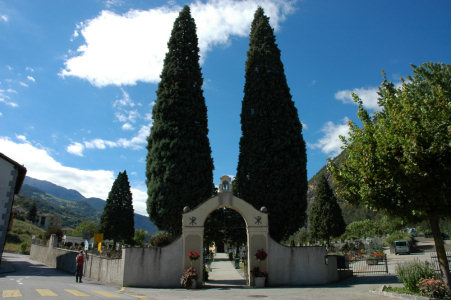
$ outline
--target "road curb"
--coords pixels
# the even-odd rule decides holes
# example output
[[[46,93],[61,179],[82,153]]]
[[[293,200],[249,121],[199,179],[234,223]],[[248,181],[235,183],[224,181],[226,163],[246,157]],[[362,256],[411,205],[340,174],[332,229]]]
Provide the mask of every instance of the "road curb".
[[[432,298],[420,296],[405,294],[401,294],[383,291],[376,291],[370,290],[369,293],[371,294],[389,297],[392,298],[400,299],[415,300],[444,300],[442,299],[436,298]]]

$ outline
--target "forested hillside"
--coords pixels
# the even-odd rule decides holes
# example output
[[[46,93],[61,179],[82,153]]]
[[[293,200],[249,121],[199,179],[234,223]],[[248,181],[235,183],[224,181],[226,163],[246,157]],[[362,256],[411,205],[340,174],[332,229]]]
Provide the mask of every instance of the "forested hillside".
[[[63,227],[70,227],[74,228],[83,221],[89,221],[98,222],[102,213],[106,202],[98,198],[86,198],[76,190],[67,189],[47,181],[26,177],[20,192],[16,197],[14,205],[21,207],[27,212],[35,201],[38,211],[45,213],[60,215],[62,218]],[[140,215],[135,213],[134,219],[135,223],[135,229],[143,229],[151,233],[158,231],[153,223],[149,221],[148,217]]]
[[[362,206],[352,206],[338,198],[338,202],[342,210],[342,214],[346,224],[353,223],[351,222],[358,221],[368,219],[372,219],[382,217],[382,214],[370,210]],[[308,181],[308,188],[307,197],[309,210],[308,208],[307,213],[308,213],[315,197],[316,191],[317,186],[319,178],[323,175],[328,179],[329,184],[334,191],[336,187],[330,174],[327,170],[327,164],[326,164]],[[343,151],[332,160],[338,164],[342,161],[346,159],[346,152]]]

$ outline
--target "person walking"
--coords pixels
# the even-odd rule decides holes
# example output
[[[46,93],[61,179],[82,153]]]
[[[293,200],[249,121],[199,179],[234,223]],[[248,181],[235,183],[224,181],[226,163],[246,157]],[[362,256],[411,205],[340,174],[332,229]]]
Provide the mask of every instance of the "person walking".
[[[76,282],[78,282],[82,283],[83,267],[84,261],[84,257],[83,252],[81,249],[80,251],[76,257],[75,259],[76,263]]]

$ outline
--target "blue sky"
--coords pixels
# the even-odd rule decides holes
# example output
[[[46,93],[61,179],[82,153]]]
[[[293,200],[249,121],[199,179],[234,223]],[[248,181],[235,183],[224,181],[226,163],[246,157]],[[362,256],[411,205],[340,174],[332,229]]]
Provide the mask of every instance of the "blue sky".
[[[79,0],[75,1],[43,0],[0,1],[0,151],[28,168],[29,176],[78,190],[85,196],[105,199],[119,171],[127,170],[132,187],[135,211],[144,215],[146,196],[145,175],[146,139],[152,126],[151,113],[167,44],[174,19],[184,4],[189,4],[197,25],[204,83],[203,89],[208,109],[209,135],[215,167],[214,178],[216,185],[221,175],[235,175],[239,150],[241,101],[243,96],[244,72],[250,25],[255,10],[259,4],[270,18],[281,53],[289,86],[303,126],[303,135],[307,144],[308,176],[313,176],[326,162],[326,158],[335,156],[340,150],[339,135],[347,132],[346,121],[356,119],[357,106],[351,102],[350,91],[358,92],[370,112],[378,109],[376,91],[382,80],[381,71],[385,69],[388,79],[396,83],[411,73],[411,65],[430,61],[451,63],[451,1],[380,0],[376,1],[324,1],[320,0],[286,1],[226,0],[172,1]]]

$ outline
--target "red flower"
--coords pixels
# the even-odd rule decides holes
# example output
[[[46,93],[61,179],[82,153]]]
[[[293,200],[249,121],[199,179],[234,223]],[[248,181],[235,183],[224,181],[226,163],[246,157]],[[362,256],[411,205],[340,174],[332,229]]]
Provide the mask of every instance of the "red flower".
[[[200,256],[198,252],[194,251],[190,251],[188,255],[188,256],[192,261],[197,260]]]
[[[263,248],[258,250],[257,251],[255,255],[256,259],[259,260],[265,260],[267,256],[267,254],[264,250]]]

